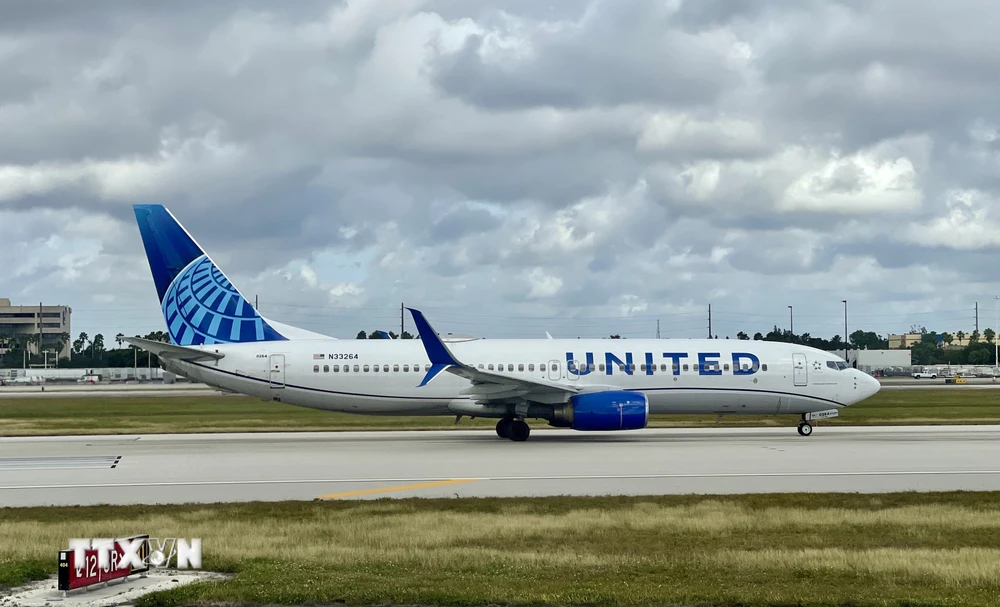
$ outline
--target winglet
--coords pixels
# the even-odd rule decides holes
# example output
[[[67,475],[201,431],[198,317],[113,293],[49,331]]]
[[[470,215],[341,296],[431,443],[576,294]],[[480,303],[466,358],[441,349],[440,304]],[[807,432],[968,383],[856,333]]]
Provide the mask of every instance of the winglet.
[[[420,311],[412,308],[408,308],[414,320],[419,337],[431,363],[431,367],[418,387],[422,387],[428,383],[444,370],[452,366],[464,366],[455,357],[433,329]]]

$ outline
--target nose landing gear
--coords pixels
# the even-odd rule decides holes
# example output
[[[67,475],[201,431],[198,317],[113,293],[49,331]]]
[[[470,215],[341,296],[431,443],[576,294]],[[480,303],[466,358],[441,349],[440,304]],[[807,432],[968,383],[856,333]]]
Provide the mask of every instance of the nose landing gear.
[[[798,433],[803,436],[810,436],[812,433],[812,426],[807,421],[803,420],[798,423]]]

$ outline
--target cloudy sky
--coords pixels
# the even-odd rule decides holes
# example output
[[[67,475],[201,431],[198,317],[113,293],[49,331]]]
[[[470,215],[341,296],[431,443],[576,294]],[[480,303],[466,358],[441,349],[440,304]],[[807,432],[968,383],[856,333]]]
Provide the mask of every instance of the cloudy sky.
[[[24,304],[59,303],[74,307],[74,332],[141,333],[164,328],[130,204],[165,203],[243,292],[274,319],[344,338],[362,329],[399,328],[399,302],[424,308],[438,329],[497,337],[649,336],[694,337],[706,336],[709,303],[719,337],[788,325],[788,305],[794,305],[796,331],[828,336],[843,330],[843,299],[848,299],[851,327],[898,333],[917,323],[939,330],[971,330],[977,299],[984,326],[992,325],[1000,272],[1000,4],[965,1],[760,0],[451,0],[48,2],[6,0],[0,8],[0,295]]]

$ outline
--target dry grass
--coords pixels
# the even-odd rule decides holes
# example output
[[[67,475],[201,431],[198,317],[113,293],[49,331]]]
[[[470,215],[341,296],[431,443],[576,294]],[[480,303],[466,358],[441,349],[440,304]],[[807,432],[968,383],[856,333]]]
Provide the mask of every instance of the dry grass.
[[[997,494],[940,494],[740,496],[729,497],[577,498],[324,502],[111,508],[13,509],[0,512],[0,581],[6,568],[29,572],[32,564],[54,565],[54,553],[71,537],[103,537],[142,533],[163,537],[202,537],[207,567],[240,573],[234,581],[207,584],[151,597],[144,604],[181,604],[198,599],[282,603],[317,602],[455,604],[653,604],[697,602],[756,605],[807,603],[821,605],[995,605],[1000,563],[1000,501]]]

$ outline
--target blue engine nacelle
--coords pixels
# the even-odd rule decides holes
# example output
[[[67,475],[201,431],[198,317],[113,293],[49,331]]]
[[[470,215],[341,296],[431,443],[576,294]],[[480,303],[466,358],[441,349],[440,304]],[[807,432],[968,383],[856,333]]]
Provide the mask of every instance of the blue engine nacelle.
[[[554,417],[551,421],[551,425],[570,428],[583,431],[607,431],[641,429],[648,424],[648,400],[643,393],[631,391],[604,391],[577,395],[572,397],[569,402],[554,409]]]

